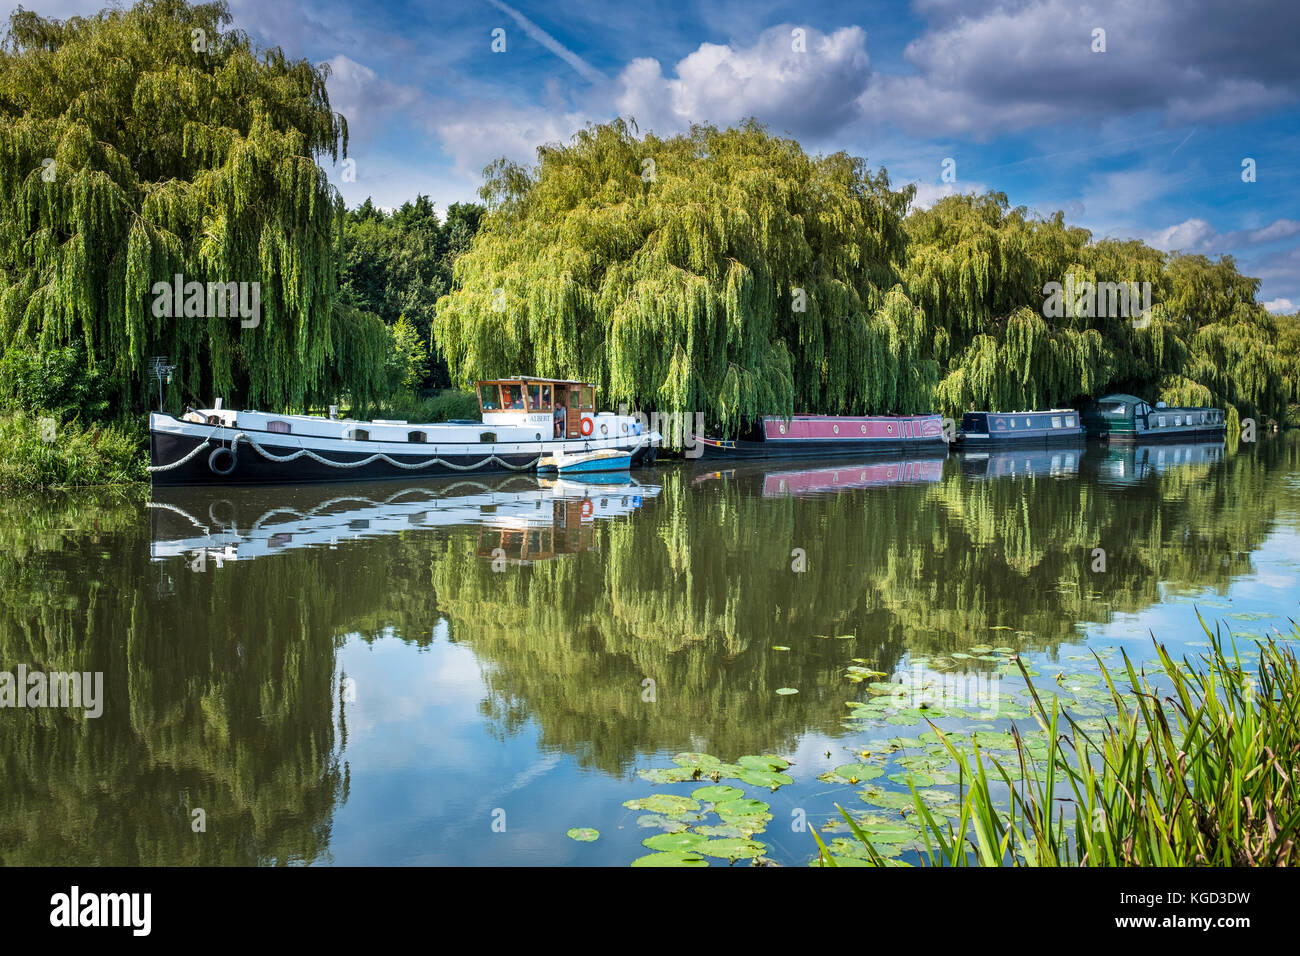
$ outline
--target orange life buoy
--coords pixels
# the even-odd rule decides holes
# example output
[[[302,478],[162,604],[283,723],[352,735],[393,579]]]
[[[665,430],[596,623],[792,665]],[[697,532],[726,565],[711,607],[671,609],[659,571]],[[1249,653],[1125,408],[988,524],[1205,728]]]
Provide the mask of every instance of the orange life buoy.
[[[582,418],[580,429],[583,436],[590,436],[592,433],[594,428],[592,419],[588,418]]]
[[[583,517],[591,517],[593,513],[593,505],[590,499],[583,499],[581,506],[581,513]]]

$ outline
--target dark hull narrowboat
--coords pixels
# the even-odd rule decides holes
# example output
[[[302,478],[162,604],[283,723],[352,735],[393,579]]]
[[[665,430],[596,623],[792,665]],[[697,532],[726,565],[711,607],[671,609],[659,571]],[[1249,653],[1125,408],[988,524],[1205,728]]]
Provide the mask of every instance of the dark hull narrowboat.
[[[514,379],[477,383],[483,420],[424,424],[387,420],[361,421],[221,409],[191,410],[182,418],[154,412],[150,419],[151,480],[154,486],[292,484],[534,471],[544,457],[606,451],[628,453],[632,467],[654,461],[660,441],[659,433],[645,430],[638,417],[594,411],[591,384],[557,380]]]
[[[946,450],[941,416],[935,415],[892,416],[831,416],[797,415],[788,420],[778,417],[767,417],[747,435],[734,440],[725,440],[692,435],[692,447],[685,452],[689,458],[697,448],[703,458],[752,459],[857,456],[875,454],[892,454]]]
[[[1222,437],[1226,430],[1226,417],[1221,409],[1206,407],[1167,407],[1162,402],[1153,407],[1140,398],[1126,394],[1111,394],[1090,403],[1083,411],[1083,422],[1089,437],[1115,442],[1183,442]]]
[[[1049,445],[1083,444],[1086,440],[1086,434],[1079,415],[1074,409],[1052,409],[1037,411],[993,412],[966,412],[955,438],[954,450],[965,451],[1015,447],[1035,447]]]

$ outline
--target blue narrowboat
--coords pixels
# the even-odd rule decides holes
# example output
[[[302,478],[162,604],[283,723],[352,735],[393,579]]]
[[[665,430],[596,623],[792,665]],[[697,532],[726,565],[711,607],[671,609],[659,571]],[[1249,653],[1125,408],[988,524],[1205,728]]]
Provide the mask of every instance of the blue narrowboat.
[[[969,412],[964,414],[953,447],[957,450],[985,449],[1018,446],[1035,446],[1065,444],[1083,444],[1086,436],[1079,413],[1072,408],[1006,412]]]

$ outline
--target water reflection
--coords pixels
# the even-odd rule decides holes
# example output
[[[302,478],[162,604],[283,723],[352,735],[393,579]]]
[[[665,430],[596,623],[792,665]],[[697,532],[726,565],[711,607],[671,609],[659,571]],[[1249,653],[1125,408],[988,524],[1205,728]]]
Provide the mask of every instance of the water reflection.
[[[863,693],[843,675],[854,659],[891,673],[909,652],[953,652],[998,635],[998,642],[1051,654],[1085,623],[1151,607],[1179,589],[1224,591],[1279,522],[1293,526],[1300,443],[1271,441],[1232,455],[1215,448],[1164,446],[1160,453],[1092,447],[1075,463],[1067,450],[916,461],[882,474],[856,466],[699,473],[683,466],[640,472],[636,484],[605,486],[533,479],[300,489],[175,489],[151,502],[89,495],[0,501],[0,667],[104,672],[107,701],[102,718],[51,710],[0,711],[0,863],[275,863],[329,860],[341,808],[353,800],[414,833],[451,832],[451,809],[426,821],[386,790],[418,772],[437,773],[468,794],[491,794],[538,759],[600,770],[609,782],[649,753],[701,750],[724,755],[789,750],[806,734],[844,735],[845,704]],[[370,749],[394,743],[348,696],[342,656],[368,647],[376,681],[407,671],[419,651],[470,653],[480,739],[421,768],[394,756],[386,777],[368,777],[356,795],[349,732],[365,724]],[[435,675],[417,689],[407,731],[430,740],[449,734],[423,707],[445,694]],[[561,802],[592,778],[556,770],[536,783]],[[442,859],[455,863],[492,850],[468,832]],[[367,846],[365,814],[348,825],[351,845]],[[1098,546],[1109,555],[1105,574],[1090,570]],[[206,811],[206,834],[191,830],[196,808]]]

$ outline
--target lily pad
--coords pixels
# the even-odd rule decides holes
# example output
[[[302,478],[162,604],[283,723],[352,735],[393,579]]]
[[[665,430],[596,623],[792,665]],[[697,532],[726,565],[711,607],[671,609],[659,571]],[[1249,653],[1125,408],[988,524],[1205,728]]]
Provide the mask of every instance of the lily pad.
[[[707,842],[708,838],[692,831],[685,831],[674,833],[664,833],[649,837],[642,841],[643,845],[650,849],[663,852],[698,852],[700,845]]]
[[[793,779],[789,776],[775,771],[747,769],[738,776],[741,781],[754,786],[766,787],[774,791],[782,786],[793,783]]]
[[[698,853],[672,852],[657,852],[638,858],[631,863],[631,867],[701,867],[710,865]]]
[[[712,785],[698,788],[692,792],[691,796],[696,800],[714,803],[719,803],[744,797],[744,791],[728,785]]]
[[[580,842],[593,842],[599,838],[599,831],[593,828],[585,827],[580,828],[572,828],[568,830],[566,835],[573,840]]]
[[[689,752],[677,754],[672,761],[681,767],[690,768],[698,767],[703,768],[715,767],[723,764],[720,759],[712,755]]]
[[[644,768],[637,771],[639,777],[653,784],[660,784],[686,782],[697,779],[696,772],[699,768],[685,767],[674,767],[672,768]]]
[[[701,809],[698,801],[679,795],[662,793],[626,801],[622,805],[630,810],[644,810],[652,813],[671,814],[678,814],[690,812],[697,812]]]
[[[714,811],[724,820],[742,816],[749,816],[767,814],[770,809],[769,804],[755,799],[743,798],[723,802],[716,805]]]
[[[707,840],[695,851],[705,855],[727,859],[751,859],[761,854],[765,848],[764,844],[749,840],[733,838]]]
[[[783,770],[789,768],[789,762],[780,757],[769,755],[756,756],[751,754],[739,758],[737,762],[741,767],[757,770]]]

